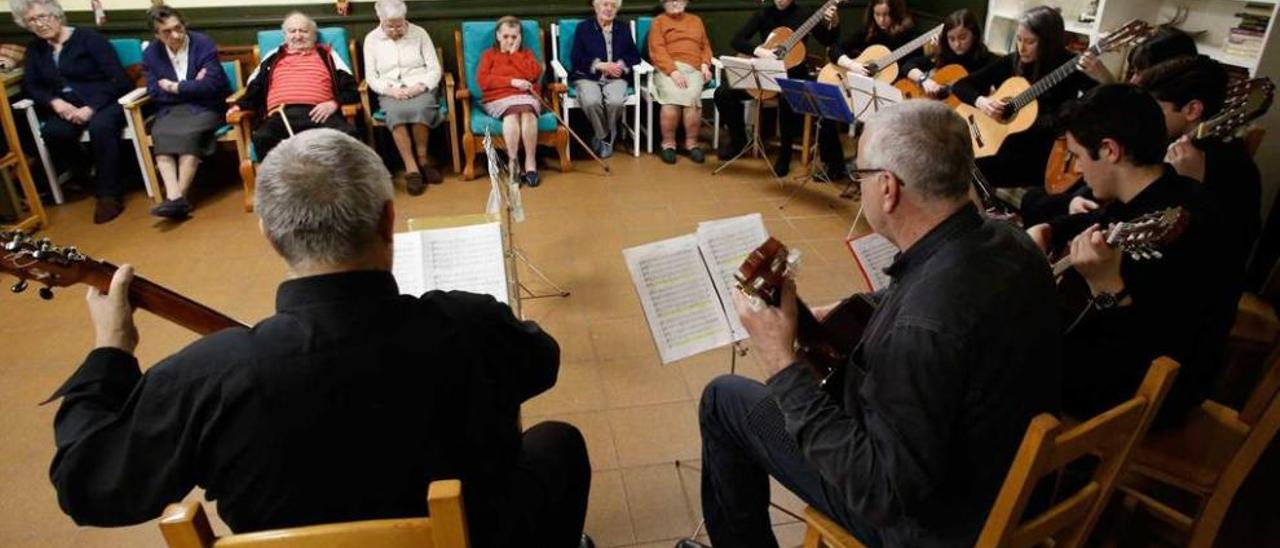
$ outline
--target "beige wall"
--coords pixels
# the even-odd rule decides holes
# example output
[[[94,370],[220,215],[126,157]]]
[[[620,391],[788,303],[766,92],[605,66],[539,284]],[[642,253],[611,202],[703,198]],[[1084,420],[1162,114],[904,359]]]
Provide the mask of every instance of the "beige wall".
[[[336,2],[318,2],[314,0],[169,0],[165,3],[177,8],[221,7],[246,6],[269,4],[275,5],[292,4],[296,5],[305,4],[327,4],[332,5]],[[109,18],[112,10],[142,10],[151,7],[151,0],[101,0]],[[91,4],[90,0],[61,0],[60,3],[66,11],[89,11]],[[0,0],[0,12],[6,12],[10,11],[8,0]],[[350,0],[355,3],[372,3],[374,0]]]

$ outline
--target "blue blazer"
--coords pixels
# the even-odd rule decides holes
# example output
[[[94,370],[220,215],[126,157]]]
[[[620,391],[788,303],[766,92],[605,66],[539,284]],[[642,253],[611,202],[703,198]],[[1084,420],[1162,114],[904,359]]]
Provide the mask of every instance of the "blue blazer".
[[[121,66],[114,48],[105,37],[93,30],[77,26],[63,47],[58,62],[54,63],[52,46],[42,39],[38,38],[29,43],[24,68],[23,89],[36,104],[47,109],[53,99],[60,98],[78,106],[88,106],[99,112],[112,105],[123,95],[132,89],[132,84]]]
[[[598,80],[601,76],[599,72],[590,70],[594,60],[606,60],[607,52],[602,28],[594,17],[581,22],[576,28],[570,59],[572,66],[570,81],[581,79]],[[613,20],[612,33],[614,60],[623,62],[629,71],[641,62],[640,53],[631,34],[629,23],[621,18]]]
[[[175,94],[162,90],[157,83],[163,79],[177,81],[177,75],[167,52],[165,44],[159,40],[152,40],[143,53],[143,66],[146,76],[146,86],[152,102],[157,105],[157,114],[162,113],[175,105],[186,104],[219,113],[228,109],[225,100],[230,94],[229,79],[218,57],[215,43],[205,35],[195,32],[188,32],[188,59],[186,79],[179,83],[179,93]],[[203,78],[196,79],[201,70],[205,71]]]

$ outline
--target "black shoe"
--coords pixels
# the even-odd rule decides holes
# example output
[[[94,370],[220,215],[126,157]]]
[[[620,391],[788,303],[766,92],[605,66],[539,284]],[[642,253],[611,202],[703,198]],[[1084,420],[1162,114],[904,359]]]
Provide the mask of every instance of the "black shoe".
[[[789,147],[785,147],[780,152],[775,161],[773,166],[775,175],[778,177],[785,177],[789,174],[792,154],[792,152]]]
[[[711,548],[710,546],[699,542],[693,539],[689,538],[684,538],[677,541],[674,548]]]
[[[676,149],[672,148],[663,148],[661,151],[661,157],[662,161],[668,164],[675,164],[677,160],[677,156]]]
[[[103,224],[109,222],[119,216],[124,211],[124,204],[122,199],[117,197],[99,197],[96,202],[93,219],[94,224]]]
[[[150,210],[151,215],[172,220],[179,220],[187,218],[193,209],[189,201],[184,197],[173,200],[166,200],[159,205]]]
[[[531,187],[536,187],[540,185],[540,179],[539,174],[535,171],[527,171],[523,176],[523,181],[526,186]]]
[[[418,172],[413,172],[409,173],[406,173],[404,177],[408,194],[412,196],[418,196],[424,193],[426,189],[426,185],[423,178],[422,174]]]
[[[592,538],[588,534],[583,533],[580,541],[579,548],[595,548],[595,544]]]
[[[443,184],[443,175],[441,171],[431,166],[423,166],[421,170],[424,181],[429,184]]]
[[[718,160],[725,161],[730,160],[739,155],[747,145],[743,142],[731,141],[720,146],[717,152]]]
[[[705,154],[700,147],[694,147],[688,151],[689,155],[691,161],[697,164],[703,164],[705,161]]]

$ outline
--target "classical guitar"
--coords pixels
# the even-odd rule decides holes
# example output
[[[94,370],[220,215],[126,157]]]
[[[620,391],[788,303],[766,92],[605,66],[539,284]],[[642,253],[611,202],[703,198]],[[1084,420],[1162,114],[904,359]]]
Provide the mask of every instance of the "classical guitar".
[[[967,71],[961,64],[949,64],[936,69],[930,74],[929,78],[944,88],[944,92],[938,98],[954,109],[961,101],[950,92],[951,85],[967,76]],[[905,77],[892,84],[902,92],[904,99],[933,98],[926,93],[922,85]]]
[[[1185,134],[1195,142],[1210,140],[1231,140],[1241,127],[1266,113],[1274,100],[1275,86],[1269,78],[1256,78],[1251,80],[1237,82],[1228,87],[1222,111],[1210,119],[1195,125]],[[1080,173],[1076,165],[1076,157],[1067,150],[1065,137],[1061,137],[1055,143],[1046,166],[1045,187],[1048,193],[1057,194],[1068,190],[1080,180]]]
[[[869,322],[876,305],[868,294],[859,294],[842,302],[820,322],[802,301],[797,300],[797,340],[800,354],[812,368],[820,386],[826,387],[837,372],[841,371]],[[770,238],[746,258],[735,275],[738,289],[754,301],[775,307],[779,305],[784,285],[795,273],[799,263],[799,252],[789,249],[776,239]]]
[[[1083,53],[1075,56],[1032,85],[1024,78],[1016,76],[1006,80],[987,98],[1007,101],[1002,118],[993,118],[974,106],[962,103],[954,108],[963,117],[970,128],[975,157],[981,158],[995,155],[1008,136],[1024,131],[1033,125],[1038,115],[1037,98],[1076,72]],[[1133,20],[1105,36],[1087,50],[1095,55],[1136,44],[1155,31],[1148,23],[1138,20]]]
[[[898,61],[924,46],[929,42],[941,35],[943,25],[939,25],[892,51],[882,45],[872,45],[863,50],[855,60],[867,67],[871,77],[887,84],[891,84],[898,79],[899,73]],[[828,63],[820,71],[816,81],[824,83],[838,85],[849,94],[846,82],[848,70],[834,63]],[[852,97],[849,95],[850,106],[852,107]]]
[[[1111,246],[1116,248],[1134,260],[1145,260],[1158,259],[1162,257],[1161,249],[1176,240],[1182,234],[1189,222],[1189,214],[1184,208],[1173,207],[1143,215],[1130,221],[1113,223],[1105,229],[1105,240]],[[1060,259],[1053,264],[1053,273],[1055,278],[1060,277],[1073,266],[1069,256]]]
[[[16,294],[26,290],[30,281],[43,284],[39,291],[40,296],[46,300],[53,299],[53,287],[65,287],[80,283],[93,286],[104,292],[109,289],[112,277],[117,267],[109,263],[88,258],[74,247],[57,247],[47,239],[34,239],[21,232],[0,232],[0,271],[15,275],[19,280],[10,290]],[[129,288],[129,297],[132,304],[202,335],[211,333],[230,327],[248,327],[238,321],[141,277],[135,277]]]
[[[827,0],[818,8],[795,30],[788,27],[778,27],[772,30],[760,47],[772,51],[776,59],[781,60],[788,70],[800,65],[805,61],[807,52],[804,41],[808,35],[823,19],[823,14],[828,8],[842,4],[849,0]],[[765,91],[748,88],[747,93],[754,98],[760,100],[766,100],[778,95],[773,91]],[[751,55],[741,55],[745,58],[755,58]]]

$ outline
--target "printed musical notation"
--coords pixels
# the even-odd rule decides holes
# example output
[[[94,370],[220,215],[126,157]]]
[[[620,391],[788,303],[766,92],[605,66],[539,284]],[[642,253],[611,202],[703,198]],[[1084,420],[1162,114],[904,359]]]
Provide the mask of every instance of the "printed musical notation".
[[[402,293],[416,296],[431,290],[457,290],[490,295],[501,302],[509,304],[508,285],[500,223],[493,222],[456,227],[432,229],[395,234],[393,274]]]
[[[736,273],[748,255],[769,238],[761,216],[757,213],[733,218],[701,222],[698,226],[696,233],[699,243],[699,247],[712,271],[712,278],[725,311],[734,341],[745,340],[748,336],[733,308],[731,294],[734,290]]]
[[[894,263],[899,250],[894,244],[879,234],[872,233],[859,237],[846,240],[847,245],[852,252],[855,260],[870,289],[875,292],[889,286],[892,280],[884,270]]]

